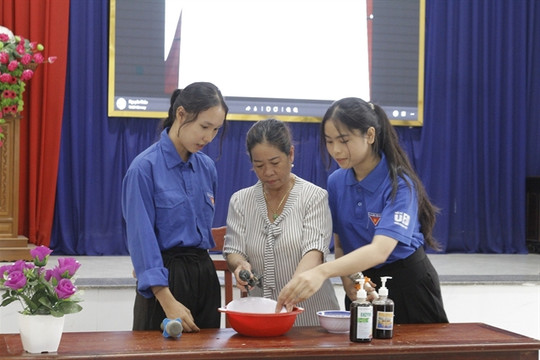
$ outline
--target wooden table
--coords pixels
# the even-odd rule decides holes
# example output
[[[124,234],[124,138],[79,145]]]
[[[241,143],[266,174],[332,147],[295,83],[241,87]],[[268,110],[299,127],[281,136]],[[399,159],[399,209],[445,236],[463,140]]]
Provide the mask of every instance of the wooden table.
[[[253,338],[240,335],[231,329],[206,329],[198,333],[184,334],[178,339],[163,338],[160,332],[155,331],[121,332],[104,332],[64,333],[57,353],[36,355],[24,353],[19,334],[0,334],[0,359],[41,359],[45,358],[70,359],[96,358],[127,359],[315,359],[364,359],[377,360],[398,359],[402,360],[435,359],[453,360],[458,359],[538,359],[540,341],[480,323],[448,324],[396,325],[393,339],[384,340],[375,339],[370,343],[351,343],[347,334],[330,334],[320,327],[294,328],[283,336],[267,338]]]

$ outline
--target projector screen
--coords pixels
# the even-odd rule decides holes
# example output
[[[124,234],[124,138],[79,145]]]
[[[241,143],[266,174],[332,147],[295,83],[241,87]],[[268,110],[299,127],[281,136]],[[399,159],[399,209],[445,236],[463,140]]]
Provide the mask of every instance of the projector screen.
[[[340,98],[353,96],[377,103],[385,109],[395,125],[422,125],[423,85],[423,36],[424,0],[141,0],[111,0],[109,78],[109,116],[162,118],[166,116],[172,91],[196,81],[210,81],[220,88],[230,109],[228,120],[258,120],[272,116],[287,121],[319,121],[330,104]]]

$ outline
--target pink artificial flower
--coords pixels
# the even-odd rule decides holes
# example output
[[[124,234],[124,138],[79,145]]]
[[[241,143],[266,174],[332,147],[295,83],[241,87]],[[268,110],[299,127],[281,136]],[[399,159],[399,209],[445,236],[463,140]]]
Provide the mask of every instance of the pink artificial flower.
[[[58,274],[63,278],[71,278],[79,268],[81,265],[78,261],[73,258],[59,258],[58,261]]]
[[[39,64],[43,63],[44,61],[44,57],[41,53],[37,53],[33,55],[33,61]]]
[[[34,73],[33,70],[27,69],[23,71],[21,75],[21,80],[24,81],[30,80],[33,76]]]
[[[28,263],[23,260],[17,260],[11,267],[11,268],[10,272],[19,271],[23,272],[26,269],[32,269],[35,267],[33,263]]]
[[[40,266],[45,266],[47,262],[48,257],[52,252],[52,250],[45,246],[41,245],[30,250],[30,254],[33,259],[35,265]]]
[[[16,60],[12,60],[8,65],[7,67],[9,71],[13,71],[16,70],[19,65],[18,61]]]
[[[25,54],[21,57],[20,62],[24,65],[28,65],[32,60],[32,55],[28,54]]]
[[[1,52],[0,53],[0,63],[4,64],[8,64],[9,62],[9,54],[7,52],[3,51]]]
[[[50,63],[54,63],[57,59],[57,58],[56,56],[52,56],[48,58],[48,62]]]
[[[27,281],[26,277],[22,271],[16,270],[18,271],[13,271],[9,273],[5,282],[4,281],[4,286],[8,287],[14,290],[18,290],[22,288],[26,285]]]
[[[10,82],[12,77],[11,74],[5,73],[1,74],[0,75],[0,82],[8,83]]]
[[[55,291],[59,298],[62,299],[66,299],[73,295],[76,291],[77,289],[69,279],[64,278],[59,281],[57,286],[55,287]]]
[[[55,274],[54,270],[48,269],[47,269],[44,275],[44,279],[48,282],[50,281],[51,277],[56,277]]]
[[[30,42],[29,45],[30,49],[35,50],[37,47],[37,42]]]
[[[9,41],[9,37],[8,35],[4,33],[0,33],[0,41],[6,42]]]
[[[9,273],[10,268],[11,270],[12,265],[5,265],[0,267],[0,278],[3,278],[4,276],[4,274]],[[4,130],[2,129],[4,128],[0,127],[0,133]]]
[[[18,80],[15,76],[11,76],[11,78],[9,82],[11,84],[17,84]]]

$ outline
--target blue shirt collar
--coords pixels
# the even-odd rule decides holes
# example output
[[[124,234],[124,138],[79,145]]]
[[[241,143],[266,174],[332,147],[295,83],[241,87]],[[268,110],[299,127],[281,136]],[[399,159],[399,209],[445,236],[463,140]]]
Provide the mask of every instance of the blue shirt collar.
[[[184,162],[178,153],[172,141],[169,137],[168,132],[170,128],[165,128],[161,133],[160,142],[162,146],[162,150],[167,168],[170,169],[177,166],[183,167],[186,166],[193,170],[194,169],[193,154],[189,157],[188,162]]]
[[[385,179],[388,175],[388,171],[387,162],[384,153],[382,153],[380,162],[376,166],[365,178],[360,181],[356,180],[354,171],[352,168],[347,170],[348,171],[347,175],[346,184],[349,186],[353,186],[357,185],[372,193],[376,190]]]

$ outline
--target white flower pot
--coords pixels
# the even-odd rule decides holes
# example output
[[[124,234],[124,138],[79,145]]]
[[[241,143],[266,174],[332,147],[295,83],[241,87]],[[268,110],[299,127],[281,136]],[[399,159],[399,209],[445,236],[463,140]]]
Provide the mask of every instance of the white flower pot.
[[[64,325],[64,317],[55,317],[51,315],[27,315],[19,314],[19,330],[24,350],[30,353],[37,353],[56,352],[58,349],[63,331]]]

